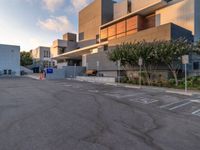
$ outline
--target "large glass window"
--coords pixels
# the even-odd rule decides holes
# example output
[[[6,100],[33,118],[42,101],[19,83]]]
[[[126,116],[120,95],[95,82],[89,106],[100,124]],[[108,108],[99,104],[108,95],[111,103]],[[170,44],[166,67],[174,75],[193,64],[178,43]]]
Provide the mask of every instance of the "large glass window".
[[[194,62],[193,65],[193,70],[199,70],[200,69],[200,65],[199,62]]]
[[[44,51],[44,56],[45,58],[49,58],[50,56],[50,55],[49,51]]]

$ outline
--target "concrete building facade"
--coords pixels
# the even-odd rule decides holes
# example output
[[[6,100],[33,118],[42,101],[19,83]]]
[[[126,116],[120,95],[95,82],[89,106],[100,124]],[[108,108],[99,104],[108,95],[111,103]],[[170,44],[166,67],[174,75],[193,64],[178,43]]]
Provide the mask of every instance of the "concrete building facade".
[[[47,47],[41,46],[37,48],[30,51],[31,53],[31,55],[33,59],[33,64],[32,68],[35,69],[37,68],[38,71],[37,72],[44,69],[45,67],[52,66],[52,62],[50,54],[50,47]]]
[[[79,40],[77,43],[77,48],[69,52],[63,53],[53,58],[56,60],[60,60],[72,58],[79,58],[81,62],[80,65],[87,67],[87,69],[97,69],[106,76],[115,76],[117,67],[115,63],[109,61],[106,54],[108,50],[115,46],[125,42],[129,42],[145,40],[147,41],[160,40],[173,40],[182,37],[187,39],[190,41],[196,41],[199,39],[200,31],[199,21],[200,21],[199,9],[200,9],[199,0],[126,0],[122,0],[121,2],[117,3],[111,0],[95,0],[79,12]]]
[[[112,20],[113,18],[113,13],[114,1],[110,0],[95,0],[89,5],[83,9],[79,12],[79,38],[78,47],[81,48],[98,43],[99,41],[99,27],[104,24]]]
[[[4,45],[0,44],[0,76],[3,75],[7,75],[5,76],[9,75],[20,76],[20,46],[6,45]]]

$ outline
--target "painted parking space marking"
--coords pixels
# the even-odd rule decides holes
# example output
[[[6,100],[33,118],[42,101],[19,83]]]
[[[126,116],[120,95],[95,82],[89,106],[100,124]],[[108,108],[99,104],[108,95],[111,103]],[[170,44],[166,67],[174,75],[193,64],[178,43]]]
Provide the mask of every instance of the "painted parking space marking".
[[[193,112],[192,111],[192,115],[195,115],[200,117],[200,109],[197,110]]]
[[[191,102],[198,103],[200,103],[200,100],[196,99],[197,100],[191,100]]]
[[[135,102],[141,103],[144,104],[150,104],[160,101],[158,100],[153,99],[151,98],[141,97],[137,99],[130,99],[130,101]]]
[[[62,86],[68,87],[72,87],[72,85],[68,85],[66,84]]]
[[[176,102],[174,102],[160,106],[160,108],[164,108],[169,107],[176,104],[180,103],[180,101]]]
[[[100,91],[96,90],[88,90],[88,92],[94,93],[98,93]]]
[[[129,95],[119,96],[119,98],[126,98],[136,96],[138,94],[131,94]]]
[[[114,97],[120,99],[126,98],[137,97],[141,95],[142,93],[128,94],[114,93],[115,92],[111,93],[106,93],[103,95]]]
[[[173,110],[183,107],[192,103],[191,101],[184,103],[171,108],[168,110]]]

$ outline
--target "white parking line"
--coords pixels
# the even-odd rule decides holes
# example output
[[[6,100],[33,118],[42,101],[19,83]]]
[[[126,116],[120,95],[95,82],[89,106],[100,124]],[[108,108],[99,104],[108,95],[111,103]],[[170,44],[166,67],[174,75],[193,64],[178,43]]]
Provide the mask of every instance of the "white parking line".
[[[194,115],[196,115],[200,116],[200,109],[197,110],[191,113]]]
[[[135,102],[141,103],[144,104],[151,104],[159,101],[160,100],[150,99],[149,99],[141,97],[142,98],[136,99],[130,99],[130,101]]]
[[[100,91],[96,90],[88,90],[88,92],[94,93],[98,93]]]
[[[193,103],[191,101],[186,103],[170,108],[169,110],[174,110],[187,105]]]
[[[200,103],[200,100],[191,100],[191,102],[198,103]]]
[[[119,96],[119,98],[125,98],[129,97],[136,96],[136,94],[131,94],[129,95]]]
[[[68,87],[72,87],[72,85],[64,85],[62,86]]]
[[[131,97],[136,96],[136,94],[124,95],[120,96],[122,95],[119,93],[105,93],[105,95],[114,97],[118,98],[118,99]]]
[[[164,108],[175,104],[180,103],[180,101],[176,102],[174,102],[164,105],[160,106],[160,108]]]

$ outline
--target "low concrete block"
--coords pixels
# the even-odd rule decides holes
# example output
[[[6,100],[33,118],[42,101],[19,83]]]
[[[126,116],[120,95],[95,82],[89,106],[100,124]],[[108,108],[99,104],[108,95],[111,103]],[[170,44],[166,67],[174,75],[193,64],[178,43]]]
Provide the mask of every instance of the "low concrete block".
[[[87,77],[77,76],[76,79],[82,81],[90,82],[103,83],[115,83],[115,78],[111,77]]]

